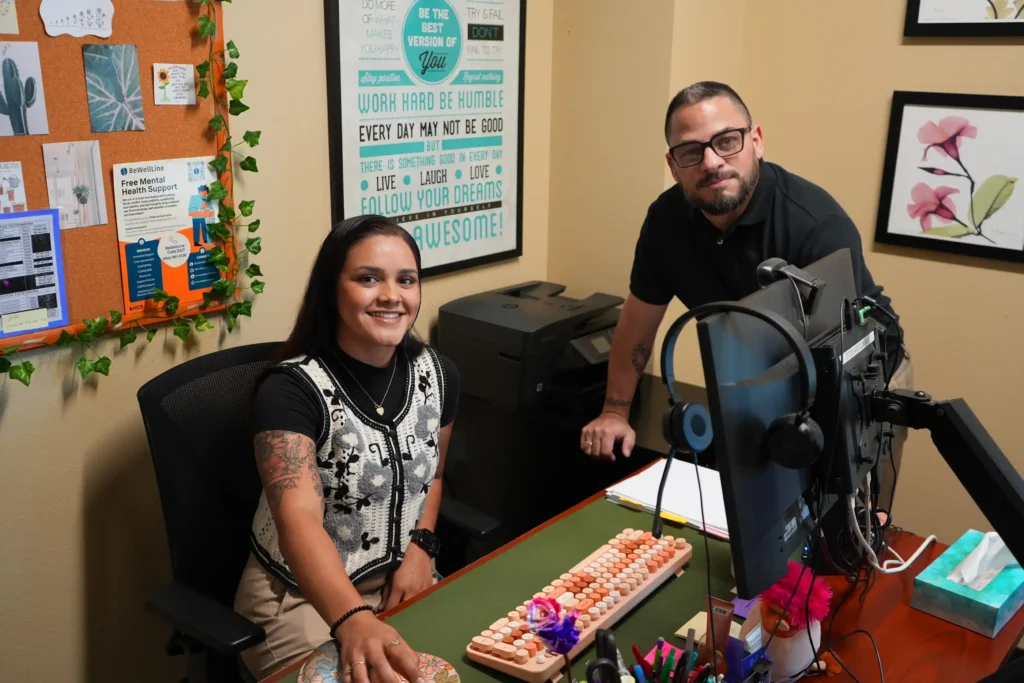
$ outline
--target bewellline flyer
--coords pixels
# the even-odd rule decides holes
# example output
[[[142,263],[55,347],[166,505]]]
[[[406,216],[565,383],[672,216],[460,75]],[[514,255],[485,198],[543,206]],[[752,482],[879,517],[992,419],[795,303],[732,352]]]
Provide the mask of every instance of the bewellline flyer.
[[[518,212],[519,68],[520,0],[363,0],[340,3],[339,14],[344,215],[375,213],[388,215],[403,225],[419,243],[425,268],[511,251],[516,247]]]
[[[209,199],[210,186],[217,180],[216,172],[208,166],[214,160],[213,156],[120,164],[114,165],[113,174],[116,218],[121,259],[123,290],[126,314],[144,313],[156,307],[153,297],[157,289],[179,298],[180,305],[203,300],[203,294],[221,276],[219,270],[208,262],[209,252],[214,246],[208,228],[209,224],[218,222],[219,202]]]

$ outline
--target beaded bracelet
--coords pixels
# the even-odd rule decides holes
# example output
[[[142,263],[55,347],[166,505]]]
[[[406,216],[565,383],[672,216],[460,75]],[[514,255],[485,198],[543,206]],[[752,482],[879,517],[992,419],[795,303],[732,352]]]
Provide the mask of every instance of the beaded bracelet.
[[[344,614],[338,619],[334,623],[331,627],[330,632],[329,631],[331,637],[336,639],[335,633],[342,623],[355,614],[361,611],[368,610],[372,611],[372,607],[365,604],[354,608]]]

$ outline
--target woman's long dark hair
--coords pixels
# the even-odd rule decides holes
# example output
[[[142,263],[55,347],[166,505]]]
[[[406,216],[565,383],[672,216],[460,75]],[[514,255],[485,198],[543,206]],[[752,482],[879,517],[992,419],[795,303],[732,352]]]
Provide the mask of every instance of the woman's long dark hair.
[[[337,295],[339,278],[350,249],[362,240],[377,236],[393,236],[402,238],[413,252],[418,272],[421,268],[421,255],[415,240],[401,225],[387,217],[371,214],[349,218],[334,226],[322,244],[314,264],[293,329],[286,341],[281,344],[275,356],[275,363],[303,355],[320,355],[336,344],[339,319]],[[403,342],[408,358],[415,358],[423,350],[423,342],[417,339],[411,326]]]

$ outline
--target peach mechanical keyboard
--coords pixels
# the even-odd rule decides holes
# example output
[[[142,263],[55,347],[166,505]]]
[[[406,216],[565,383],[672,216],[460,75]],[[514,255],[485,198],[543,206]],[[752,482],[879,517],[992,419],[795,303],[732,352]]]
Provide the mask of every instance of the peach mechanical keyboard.
[[[692,556],[692,546],[683,539],[667,535],[655,540],[651,533],[626,528],[589,556],[474,637],[466,648],[469,659],[530,683],[543,683],[559,676],[565,664],[562,656],[546,652],[543,644],[530,630],[526,619],[527,607],[533,597],[547,597],[558,601],[566,610],[578,612],[579,642],[569,655],[571,660],[592,643],[598,629],[609,628],[673,575],[679,575]]]

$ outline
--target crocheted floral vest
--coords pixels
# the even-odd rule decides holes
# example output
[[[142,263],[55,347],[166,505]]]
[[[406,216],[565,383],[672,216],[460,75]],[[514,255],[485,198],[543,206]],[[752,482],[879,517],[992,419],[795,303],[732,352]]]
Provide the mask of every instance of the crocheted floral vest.
[[[321,401],[324,424],[317,442],[317,461],[324,491],[324,527],[329,534],[353,582],[401,563],[423,510],[439,461],[440,416],[446,389],[442,365],[436,353],[428,347],[411,364],[405,387],[406,399],[392,426],[372,418],[359,409],[327,367],[315,357],[302,357],[283,362],[280,366],[300,379]],[[252,526],[251,539],[255,555],[268,570],[295,589],[299,588],[280,551],[277,529],[264,492],[260,499]]]

